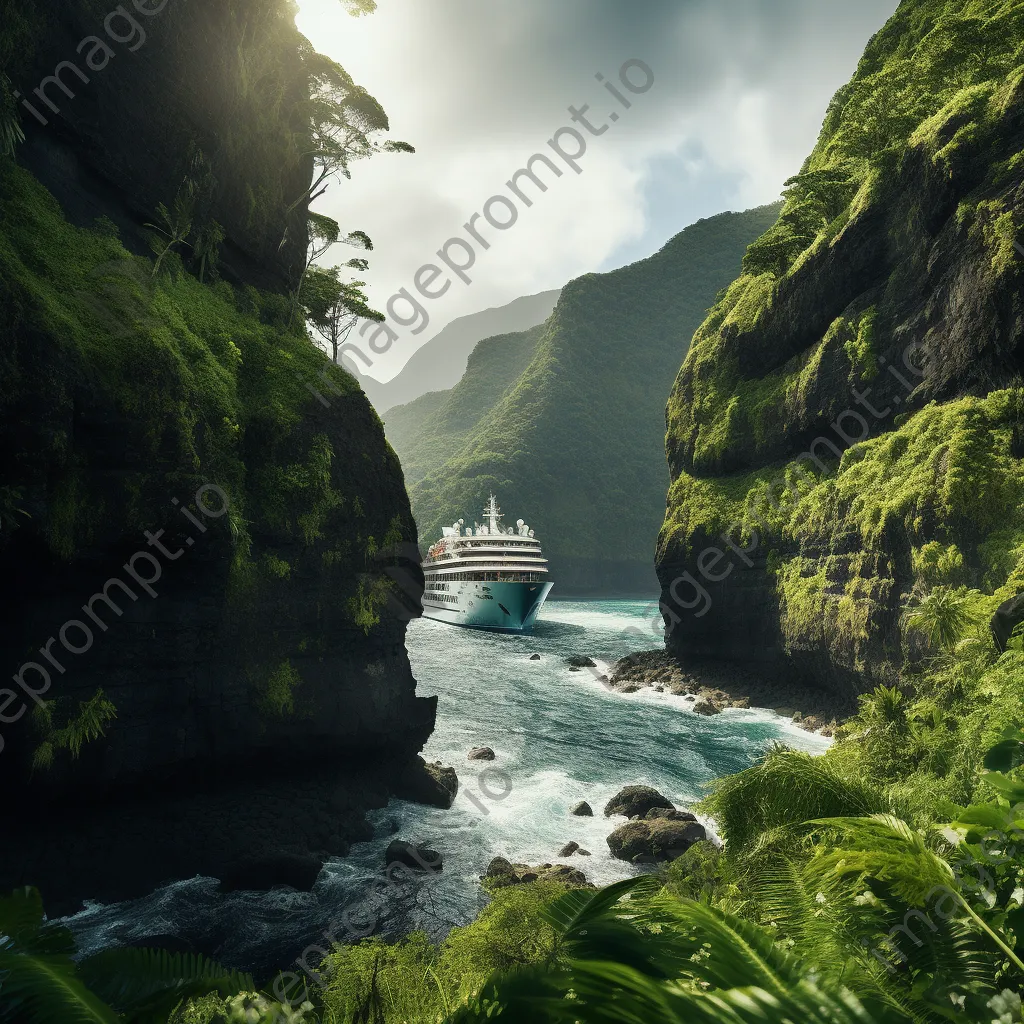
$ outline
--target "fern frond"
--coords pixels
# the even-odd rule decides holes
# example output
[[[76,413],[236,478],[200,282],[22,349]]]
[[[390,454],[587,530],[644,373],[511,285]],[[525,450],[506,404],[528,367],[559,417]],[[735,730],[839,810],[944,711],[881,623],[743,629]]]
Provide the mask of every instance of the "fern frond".
[[[67,955],[38,955],[0,951],[0,1006],[12,1013],[9,1019],[26,1024],[122,1024],[120,1017],[82,984],[75,974],[74,964]]]
[[[71,932],[65,927],[45,922],[42,898],[37,889],[24,887],[14,890],[9,897],[0,898],[0,949],[39,954],[71,954],[76,950]]]
[[[79,965],[79,975],[92,991],[118,1010],[129,1014],[135,1024],[161,1023],[181,1000],[213,992],[225,997],[256,988],[251,976],[225,967],[198,954],[176,954],[157,949],[116,948],[103,951],[85,959]]]

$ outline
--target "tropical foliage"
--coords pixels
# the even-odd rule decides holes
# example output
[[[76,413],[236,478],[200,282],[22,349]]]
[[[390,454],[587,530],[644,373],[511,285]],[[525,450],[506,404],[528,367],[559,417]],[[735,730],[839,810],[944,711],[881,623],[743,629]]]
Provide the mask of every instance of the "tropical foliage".
[[[116,948],[80,959],[71,933],[66,927],[46,921],[40,894],[32,889],[19,889],[0,901],[0,1021],[21,1024],[126,1024],[160,1024],[191,998],[211,992],[227,998],[254,988],[252,978],[198,956],[174,954],[161,950]]]

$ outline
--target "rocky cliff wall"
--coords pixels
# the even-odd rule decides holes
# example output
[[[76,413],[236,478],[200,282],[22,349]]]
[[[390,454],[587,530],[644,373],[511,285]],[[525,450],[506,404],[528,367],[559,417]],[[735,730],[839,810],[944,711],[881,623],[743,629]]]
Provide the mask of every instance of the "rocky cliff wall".
[[[1024,31],[1020,6],[1007,4],[994,14],[979,6],[907,0],[869,46],[854,79],[835,96],[816,149],[792,183],[780,221],[748,250],[743,273],[699,330],[669,401],[667,445],[672,483],[657,555],[670,649],[681,657],[752,661],[848,694],[894,678],[900,667],[921,654],[902,628],[902,613],[911,597],[935,585],[978,587],[996,604],[1024,584],[1024,512],[1022,508],[1022,259],[1014,245],[1022,215],[1024,108],[1018,50]]]
[[[196,872],[222,877],[279,852],[320,859],[365,833],[361,812],[395,791],[433,727],[434,701],[418,698],[404,645],[405,622],[419,611],[414,527],[398,461],[360,388],[294,329],[286,293],[304,247],[283,207],[310,177],[296,129],[302,99],[301,46],[286,3],[167,4],[136,54],[120,53],[49,126],[24,124],[29,138],[15,160],[0,158],[0,572],[0,660],[6,667],[0,692],[0,781],[7,809],[0,852],[0,888],[37,883],[54,909],[69,908],[85,897],[112,901]],[[140,243],[156,202],[170,204],[185,172],[182,156],[198,138],[216,180],[207,213],[226,228],[224,277],[206,285],[172,259],[156,274]],[[32,39],[39,44],[10,79],[49,66],[85,34],[100,8],[85,2],[39,14]],[[284,826],[279,815],[290,805],[296,816]]]

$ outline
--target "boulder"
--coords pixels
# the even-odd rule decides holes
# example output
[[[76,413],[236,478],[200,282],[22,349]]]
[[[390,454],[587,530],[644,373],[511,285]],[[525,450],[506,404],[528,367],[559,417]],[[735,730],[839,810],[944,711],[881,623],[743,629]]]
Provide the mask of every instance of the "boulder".
[[[559,850],[557,856],[562,857],[568,857],[580,850],[579,844],[575,842],[569,842]]]
[[[429,848],[398,840],[394,840],[388,846],[385,855],[385,866],[389,867],[395,864],[399,864],[418,872],[433,873],[440,873],[443,869],[443,860],[441,854]]]
[[[582,872],[564,865],[545,864],[537,866],[531,866],[523,864],[514,864],[502,857],[495,857],[490,863],[484,877],[491,889],[538,881],[556,881],[570,887],[589,887],[586,877]]]
[[[580,848],[576,851],[579,856],[592,856],[591,852],[585,849]]]
[[[570,813],[577,816],[593,816],[593,811],[590,805],[585,801],[581,801],[572,808]]]
[[[645,786],[626,786],[605,805],[604,816],[621,815],[630,818],[638,816],[642,817],[653,808],[660,807],[672,810],[674,806],[669,800],[653,788]]]
[[[492,748],[488,747],[475,747],[470,750],[467,755],[467,760],[485,760],[490,761],[494,760],[496,756]]]
[[[648,811],[644,816],[644,820],[665,819],[673,821],[697,821],[696,816],[689,812],[661,807],[655,807]]]
[[[534,661],[541,660],[541,656],[539,654],[535,653],[530,656],[529,660]]]
[[[447,809],[451,807],[457,794],[459,783],[454,768],[447,766],[443,766],[440,762],[426,763],[422,757],[416,757],[400,775],[396,781],[395,794],[399,798],[426,805]]]
[[[1000,653],[1005,653],[1008,647],[1008,643],[1015,629],[1024,622],[1024,594],[1020,594],[1002,604],[997,610],[991,619],[990,626],[994,641]]]
[[[706,838],[706,829],[698,822],[658,818],[650,820],[632,820],[618,828],[606,839],[613,857],[634,863],[653,863],[671,860],[682,855],[695,843]]]
[[[567,664],[571,667],[576,669],[583,668],[591,668],[596,667],[596,663],[591,658],[584,656],[571,656],[566,659]]]
[[[220,885],[221,892],[248,891],[263,891],[280,887],[287,887],[303,892],[311,891],[322,867],[321,859],[296,853],[278,852],[238,862],[225,872]]]
[[[715,701],[707,698],[701,698],[694,703],[692,709],[695,713],[707,716],[711,716],[719,714],[722,709]]]

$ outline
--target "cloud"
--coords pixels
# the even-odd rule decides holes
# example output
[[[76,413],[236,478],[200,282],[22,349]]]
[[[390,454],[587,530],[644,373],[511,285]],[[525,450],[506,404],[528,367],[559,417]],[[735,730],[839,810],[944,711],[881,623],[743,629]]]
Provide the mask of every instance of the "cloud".
[[[574,276],[644,258],[696,218],[771,201],[811,150],[832,93],[850,77],[869,37],[892,14],[897,0],[711,0],[519,0],[513,5],[464,0],[381,0],[377,14],[353,20],[336,0],[300,0],[299,26],[319,50],[333,56],[382,102],[391,119],[392,136],[417,146],[417,155],[381,156],[353,167],[353,180],[333,185],[317,208],[339,219],[345,230],[365,229],[376,245],[366,277],[371,301],[382,310],[396,289],[412,286],[413,275],[449,237],[466,233],[463,224],[490,196],[507,191],[505,183],[532,153],[544,150],[555,129],[570,123],[568,107],[589,104],[593,124],[609,123],[609,131],[589,139],[579,175],[566,169],[507,232],[486,229],[491,248],[479,251],[469,287],[456,279],[445,295],[427,304],[430,325],[417,336],[404,331],[387,353],[375,356],[371,375],[389,380],[417,348],[453,318],[564,284]],[[597,72],[617,84],[620,65],[631,57],[645,61],[656,75],[653,87],[624,110],[594,77]],[[613,110],[621,115],[614,124],[604,120]]]

